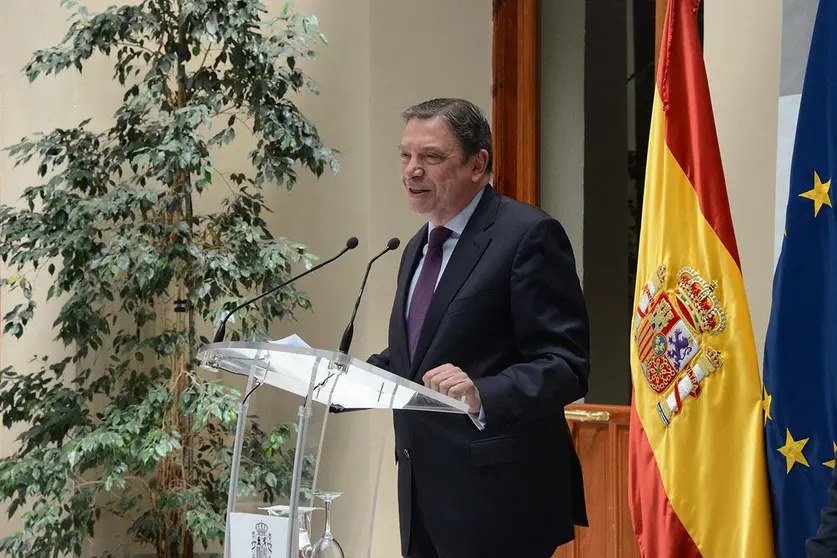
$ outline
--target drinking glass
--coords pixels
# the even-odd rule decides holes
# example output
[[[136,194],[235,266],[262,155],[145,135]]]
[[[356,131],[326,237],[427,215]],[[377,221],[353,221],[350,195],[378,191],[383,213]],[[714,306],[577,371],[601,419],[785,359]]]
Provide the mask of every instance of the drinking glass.
[[[338,492],[319,492],[315,495],[324,502],[325,512],[325,528],[323,533],[320,538],[316,541],[311,558],[346,558],[339,543],[333,536],[331,530],[331,508],[333,500],[343,495]]]

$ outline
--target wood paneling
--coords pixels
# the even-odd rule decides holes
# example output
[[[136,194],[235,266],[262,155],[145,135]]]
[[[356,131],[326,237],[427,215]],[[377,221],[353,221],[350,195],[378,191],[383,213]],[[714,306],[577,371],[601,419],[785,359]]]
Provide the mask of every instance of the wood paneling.
[[[656,13],[655,52],[655,65],[659,58],[660,48],[667,4],[667,0],[656,0]]]
[[[539,0],[493,0],[493,43],[492,124],[494,140],[494,185],[498,192],[518,200],[535,205],[539,202],[538,190],[539,108]]]
[[[631,525],[628,503],[628,445],[630,408],[626,406],[592,405],[573,405],[567,407],[567,415],[574,441],[582,466],[589,523],[587,528],[576,528],[576,540],[558,549],[552,558],[640,558]]]

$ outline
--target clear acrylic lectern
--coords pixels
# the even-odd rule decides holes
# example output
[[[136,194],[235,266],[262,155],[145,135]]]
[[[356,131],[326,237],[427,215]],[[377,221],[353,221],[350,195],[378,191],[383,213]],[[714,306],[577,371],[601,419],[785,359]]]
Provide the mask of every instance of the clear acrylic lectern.
[[[329,409],[385,409],[468,414],[466,404],[339,352],[273,343],[223,342],[206,345],[197,354],[203,368],[215,372],[222,371],[247,378],[239,409],[233,451],[228,500],[224,558],[272,556],[282,558],[308,558],[329,545],[330,529],[325,525],[323,536],[311,532],[312,514],[326,507],[337,494],[323,491],[317,483]],[[347,494],[351,491],[371,491],[372,505],[354,506],[352,530],[366,539],[364,556],[371,557],[372,533],[385,438],[368,466],[378,467],[371,486],[321,487]],[[266,501],[252,487],[260,483],[271,487],[270,501]],[[257,461],[241,458],[254,450],[264,459]]]

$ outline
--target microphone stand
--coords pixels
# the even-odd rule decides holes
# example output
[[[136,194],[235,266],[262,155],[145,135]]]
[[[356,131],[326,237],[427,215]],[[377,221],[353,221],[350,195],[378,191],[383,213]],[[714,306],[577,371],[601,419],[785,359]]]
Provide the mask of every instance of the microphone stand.
[[[274,293],[283,287],[325,266],[339,258],[348,251],[358,246],[358,239],[355,237],[351,237],[347,241],[343,250],[335,256],[307,270],[268,290],[261,294],[238,305],[229,312],[225,316],[217,330],[212,343],[218,343],[224,340],[225,333],[225,325],[229,318],[239,310],[258,301],[264,297]]]

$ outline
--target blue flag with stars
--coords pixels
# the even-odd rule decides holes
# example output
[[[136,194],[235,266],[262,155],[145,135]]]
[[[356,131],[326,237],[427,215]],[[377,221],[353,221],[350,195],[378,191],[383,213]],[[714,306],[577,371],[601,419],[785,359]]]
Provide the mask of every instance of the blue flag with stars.
[[[792,160],[784,239],[774,278],[772,306],[764,354],[764,422],[776,552],[778,558],[805,558],[805,541],[816,533],[834,469],[837,437],[837,214],[834,209],[832,182],[837,174],[837,1],[827,0],[819,3],[803,86]]]

